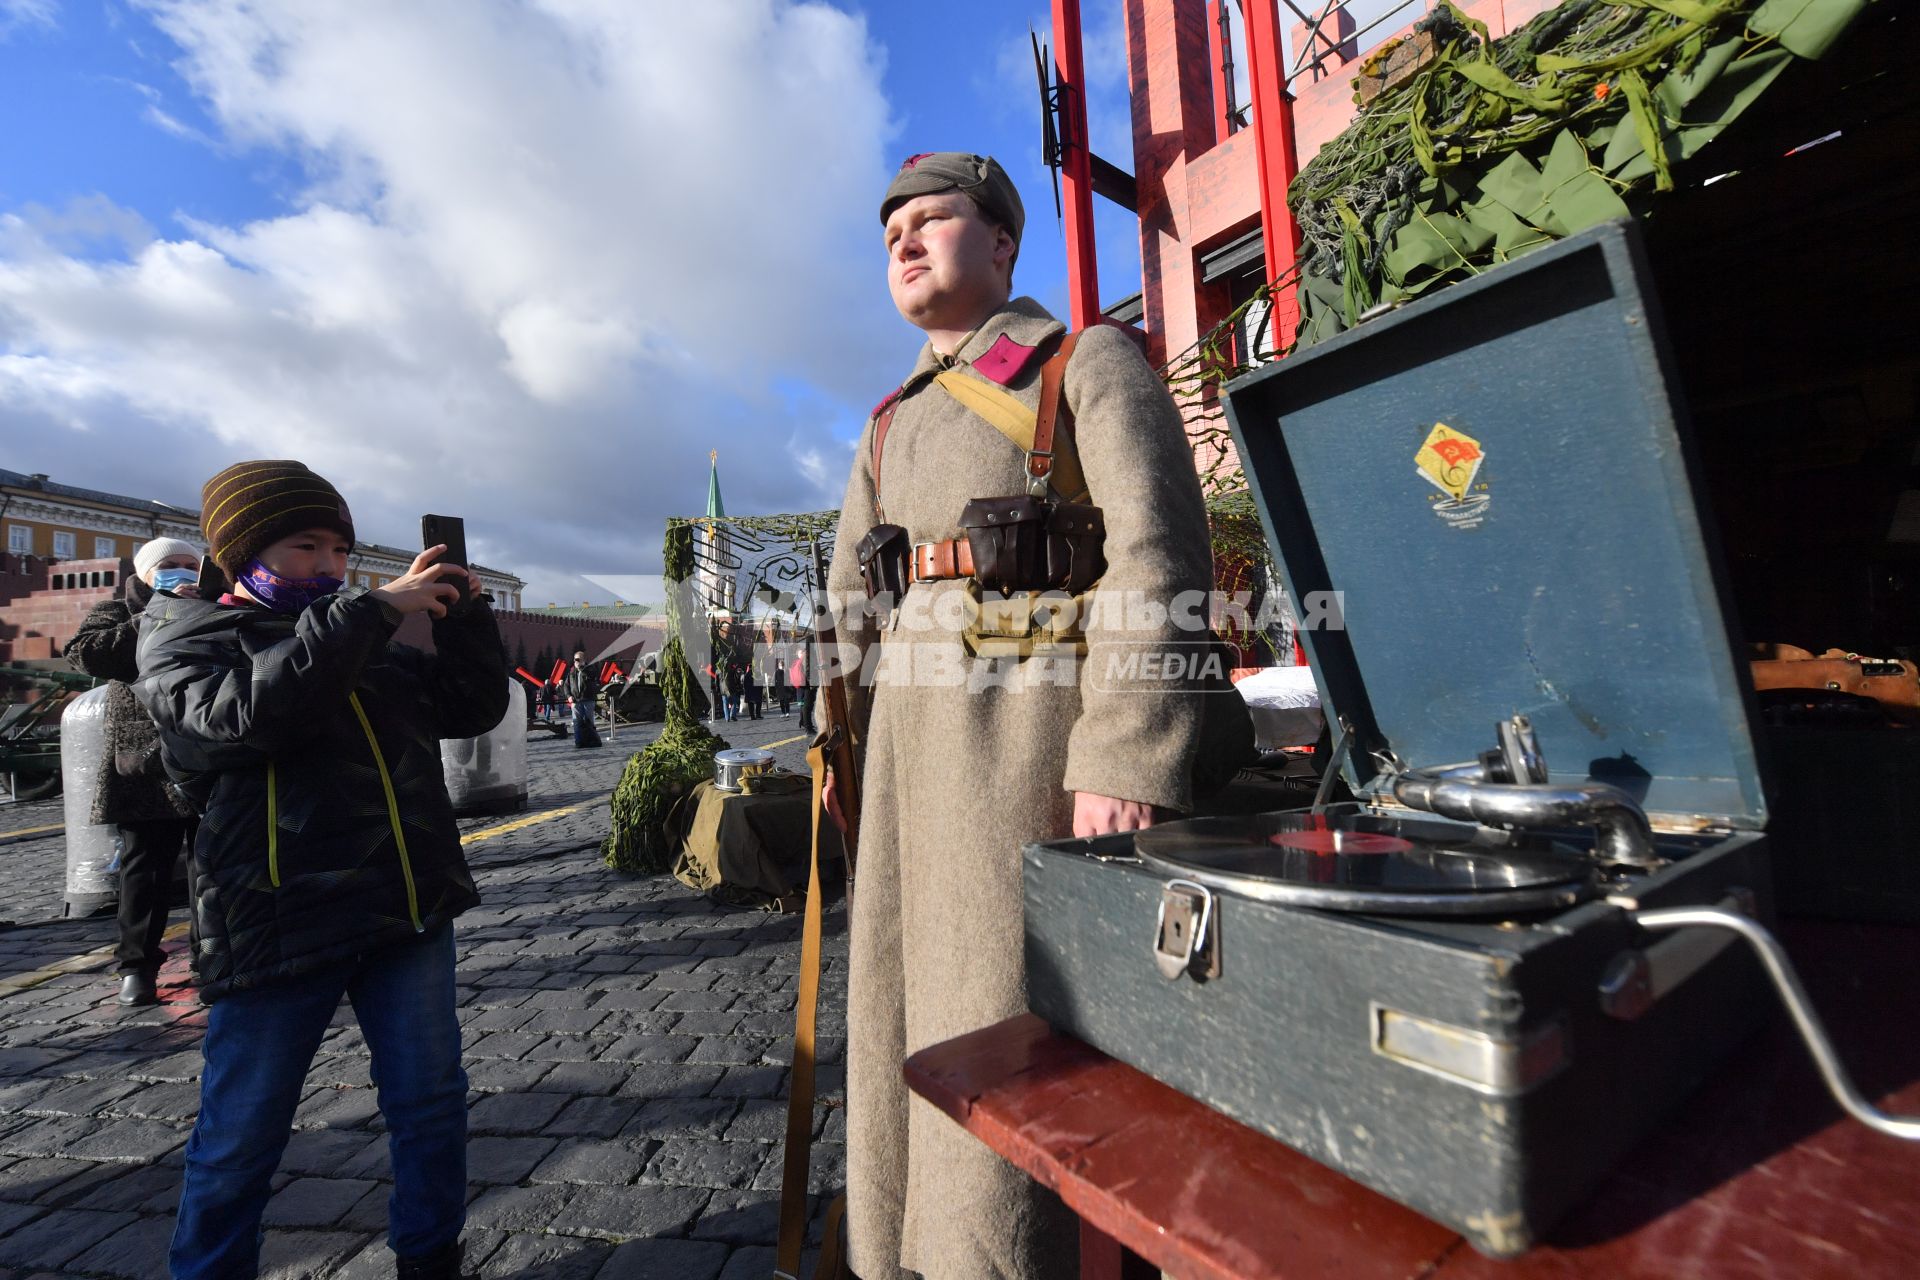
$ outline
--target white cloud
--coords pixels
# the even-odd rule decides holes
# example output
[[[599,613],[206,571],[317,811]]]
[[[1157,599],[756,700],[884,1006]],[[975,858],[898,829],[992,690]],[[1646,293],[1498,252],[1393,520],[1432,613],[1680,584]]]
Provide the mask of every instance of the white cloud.
[[[181,139],[205,145],[211,145],[212,141],[201,131],[181,121],[158,105],[150,103],[143,113],[143,118],[165,132]]]
[[[704,503],[705,451],[720,449],[730,508],[810,509],[837,503],[842,477],[823,474],[836,421],[892,384],[905,342],[889,312],[869,221],[892,125],[863,20],[821,4],[744,0],[713,6],[627,0],[329,0],[136,0],[179,50],[176,65],[228,147],[292,153],[310,176],[307,191],[284,215],[237,226],[185,220],[162,239],[110,198],[0,216],[0,423],[42,432],[89,428],[93,443],[136,449],[155,432],[196,447],[148,460],[145,494],[192,503],[208,456],[300,456],[348,490],[365,537],[401,542],[421,509],[466,512],[476,556],[529,576],[654,570],[662,519]],[[796,409],[772,388],[782,380],[808,383],[818,401]],[[70,452],[52,449],[56,477],[86,484]]]
[[[56,25],[59,6],[58,0],[0,0],[0,39],[4,39],[15,28],[27,26],[52,27]]]

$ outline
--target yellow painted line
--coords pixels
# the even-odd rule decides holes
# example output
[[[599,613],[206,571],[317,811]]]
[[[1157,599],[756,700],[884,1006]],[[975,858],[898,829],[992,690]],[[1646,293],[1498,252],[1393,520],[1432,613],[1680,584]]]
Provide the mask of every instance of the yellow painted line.
[[[813,735],[802,734],[796,736],[765,744],[762,749],[770,749],[801,742],[811,741]]]
[[[50,833],[64,830],[64,824],[53,824],[44,826],[4,831],[0,831],[0,842],[20,837]]]
[[[108,945],[80,955],[61,960],[35,971],[0,979],[0,996],[26,990],[63,975],[94,970],[115,962],[116,945]],[[573,814],[588,806],[577,805],[538,813],[463,836],[463,845],[489,839]],[[169,928],[163,935],[164,940],[176,941],[188,935],[189,925],[184,921]],[[61,828],[55,827],[41,830],[56,830]]]
[[[83,954],[55,962],[38,970],[0,980],[0,996],[30,989],[59,976],[98,969],[115,961],[116,945],[108,945]],[[177,941],[189,935],[189,922],[183,921],[167,929],[162,936],[165,941]]]
[[[482,841],[576,813],[587,806],[577,805],[569,807],[547,811],[467,834],[461,840],[463,845]]]

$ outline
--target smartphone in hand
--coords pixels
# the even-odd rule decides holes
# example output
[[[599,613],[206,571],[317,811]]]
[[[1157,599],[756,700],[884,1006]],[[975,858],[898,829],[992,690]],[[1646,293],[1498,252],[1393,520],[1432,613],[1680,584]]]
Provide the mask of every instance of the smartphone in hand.
[[[468,566],[463,518],[428,514],[422,517],[422,549],[444,544],[446,550],[434,563],[457,565],[464,568]],[[461,611],[469,602],[468,580],[462,575],[448,577],[441,580],[458,588],[460,595],[449,607],[449,613]]]
[[[230,585],[223,571],[215,561],[211,554],[202,557],[199,567],[196,586],[198,598],[203,601],[216,602],[230,590]]]

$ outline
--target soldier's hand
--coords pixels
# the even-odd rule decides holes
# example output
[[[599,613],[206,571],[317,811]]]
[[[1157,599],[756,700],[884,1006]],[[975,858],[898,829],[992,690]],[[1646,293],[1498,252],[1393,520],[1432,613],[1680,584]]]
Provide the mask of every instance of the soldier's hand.
[[[1141,830],[1155,825],[1154,807],[1149,804],[1083,792],[1074,792],[1073,834],[1077,839],[1124,831]]]
[[[848,825],[840,806],[837,791],[834,771],[830,768],[826,771],[822,794],[822,802],[829,818],[843,835],[848,831]]]

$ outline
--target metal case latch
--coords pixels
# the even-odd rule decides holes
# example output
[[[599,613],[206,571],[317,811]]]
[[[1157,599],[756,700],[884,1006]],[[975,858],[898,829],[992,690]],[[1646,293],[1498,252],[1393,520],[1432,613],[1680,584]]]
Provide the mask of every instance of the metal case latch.
[[[1215,936],[1215,900],[1212,891],[1200,884],[1186,880],[1171,880],[1163,887],[1158,912],[1154,945],[1154,961],[1161,975],[1172,982],[1187,973],[1199,980],[1217,977],[1221,971]]]

